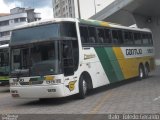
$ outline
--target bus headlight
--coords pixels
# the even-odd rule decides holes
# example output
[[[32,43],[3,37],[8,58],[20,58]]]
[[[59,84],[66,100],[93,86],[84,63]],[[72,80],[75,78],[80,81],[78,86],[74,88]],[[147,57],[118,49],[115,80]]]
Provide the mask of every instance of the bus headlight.
[[[55,79],[55,77],[53,76],[46,76],[44,77],[47,84],[57,84],[61,83],[61,79]]]

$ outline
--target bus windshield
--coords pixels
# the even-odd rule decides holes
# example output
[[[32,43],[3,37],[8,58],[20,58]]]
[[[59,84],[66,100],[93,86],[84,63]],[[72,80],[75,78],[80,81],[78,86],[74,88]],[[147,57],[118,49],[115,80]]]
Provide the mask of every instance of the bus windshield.
[[[7,49],[2,49],[4,50],[0,50],[0,76],[4,76],[9,74],[9,53]]]
[[[58,58],[58,43],[59,42],[55,41],[54,42],[42,44],[38,44],[30,46],[29,46],[22,48],[17,48],[12,50],[12,73],[10,74],[14,73],[16,74],[21,73],[21,76],[29,76],[29,74],[32,76],[41,76],[45,75],[58,74],[59,72],[59,68],[62,68],[60,67],[59,66],[59,62],[60,62]]]
[[[61,55],[59,51],[59,43],[62,43],[63,40],[67,41],[76,40],[77,40],[76,28],[75,23],[69,22],[56,23],[43,25],[35,26],[13,30],[10,44],[11,50],[11,77],[17,77],[17,74],[21,76],[39,76],[56,74],[60,74],[62,67],[58,66],[60,65],[59,55],[60,57]]]

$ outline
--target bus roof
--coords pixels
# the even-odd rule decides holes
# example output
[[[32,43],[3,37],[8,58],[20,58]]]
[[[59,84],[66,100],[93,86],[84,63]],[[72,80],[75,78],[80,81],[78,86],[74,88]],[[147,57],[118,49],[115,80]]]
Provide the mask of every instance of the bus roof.
[[[113,28],[117,28],[129,30],[142,31],[147,32],[151,32],[151,30],[146,28],[139,28],[133,27],[129,27],[114,23],[101,21],[88,19],[88,20],[73,18],[52,18],[54,19],[50,19],[38,21],[30,23],[16,27],[15,28],[14,30],[19,29],[21,29],[31,27],[43,25],[54,23],[59,22],[63,22],[61,21],[66,22],[64,21],[69,22],[78,22],[83,24],[87,24],[96,26],[100,26]]]
[[[0,45],[0,49],[8,48],[9,46],[9,44],[3,44],[5,45]]]

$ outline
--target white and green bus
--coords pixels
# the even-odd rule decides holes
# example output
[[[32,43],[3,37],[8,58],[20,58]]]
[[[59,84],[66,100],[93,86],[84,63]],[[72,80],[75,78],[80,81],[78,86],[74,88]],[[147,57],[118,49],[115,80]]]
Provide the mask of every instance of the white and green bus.
[[[65,18],[59,19],[61,18],[48,21],[34,22],[20,28],[13,30],[10,45],[11,55],[10,60],[11,64],[10,81],[10,89],[11,95],[15,98],[52,98],[63,97],[78,94],[79,98],[84,98],[88,90],[109,84],[136,77],[140,79],[148,77],[150,71],[154,69],[154,50],[151,30],[145,29],[132,28],[100,21]]]
[[[9,45],[7,44],[3,44],[5,45],[0,45],[0,87],[3,87],[1,86],[5,87],[9,87]]]

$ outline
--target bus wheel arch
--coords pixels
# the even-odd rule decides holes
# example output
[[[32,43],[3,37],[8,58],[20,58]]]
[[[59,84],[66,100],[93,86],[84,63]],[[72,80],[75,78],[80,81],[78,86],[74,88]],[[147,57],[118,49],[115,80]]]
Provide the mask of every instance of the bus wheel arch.
[[[86,72],[84,72],[80,75],[79,82],[79,92],[78,96],[80,99],[84,99],[88,90],[93,88],[92,81],[91,77],[89,73],[85,71]]]

